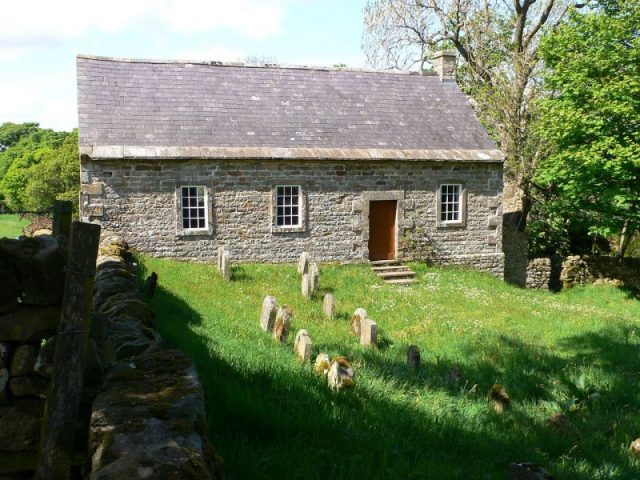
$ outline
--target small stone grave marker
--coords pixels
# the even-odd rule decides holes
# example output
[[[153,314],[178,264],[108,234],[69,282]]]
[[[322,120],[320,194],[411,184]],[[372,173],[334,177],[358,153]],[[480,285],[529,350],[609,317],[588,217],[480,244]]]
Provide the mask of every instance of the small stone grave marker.
[[[328,354],[324,353],[320,353],[316,358],[314,365],[314,371],[318,374],[325,376],[327,375],[329,370],[330,364],[330,360]]]
[[[276,298],[272,296],[266,296],[263,301],[263,302],[260,320],[260,325],[263,331],[267,332],[271,332],[273,328],[275,322],[277,311],[277,305]]]
[[[335,314],[335,302],[334,297],[332,293],[328,293],[324,295],[323,304],[323,312],[325,316],[329,318],[333,318]]]
[[[298,273],[301,275],[309,272],[309,254],[306,252],[302,252],[299,259],[297,269]]]
[[[511,463],[508,468],[508,472],[507,476],[508,480],[554,480],[554,477],[543,468],[533,463]]]
[[[301,289],[303,297],[307,299],[311,298],[312,291],[311,288],[311,283],[310,274],[305,272],[302,276],[301,285]]]
[[[222,260],[225,250],[223,246],[219,246],[221,247],[218,247],[217,258],[217,267],[219,271],[222,271]]]
[[[367,311],[363,308],[357,308],[352,317],[351,324],[352,332],[358,337],[360,337],[361,329],[361,324],[362,320],[367,318]]]
[[[310,265],[309,269],[310,291],[312,295],[315,292],[318,287],[319,283],[319,270],[317,265],[315,262]]]
[[[283,305],[278,309],[273,329],[273,338],[277,340],[282,343],[285,343],[288,337],[291,325],[292,315],[293,313],[291,308],[287,305]]]
[[[328,373],[328,385],[332,390],[337,391],[345,387],[353,385],[354,372],[350,362],[344,357],[336,357],[331,362]]]
[[[408,347],[407,356],[407,364],[409,368],[416,369],[420,368],[421,359],[420,352],[417,346],[412,345]]]
[[[376,345],[377,339],[377,326],[376,322],[368,318],[361,319],[360,328],[360,341],[361,345],[366,346]]]
[[[222,255],[222,260],[221,264],[222,268],[222,272],[223,280],[226,281],[230,281],[231,279],[231,267],[230,256],[228,252],[224,251]]]
[[[306,329],[302,329],[297,332],[294,344],[294,350],[296,355],[303,363],[309,361],[311,357],[312,349],[312,341]]]

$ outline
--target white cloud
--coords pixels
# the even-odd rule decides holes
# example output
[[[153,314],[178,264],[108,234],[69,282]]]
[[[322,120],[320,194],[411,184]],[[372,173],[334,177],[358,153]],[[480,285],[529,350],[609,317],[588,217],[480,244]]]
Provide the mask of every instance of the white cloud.
[[[26,75],[11,77],[7,75],[0,75],[0,83],[3,87],[0,91],[0,124],[9,121],[17,123],[31,121],[39,122],[43,128],[52,128],[58,130],[70,130],[77,126],[77,115],[76,88],[73,76],[64,71],[54,73],[48,72],[44,84],[39,77]]]
[[[209,46],[202,46],[194,49],[190,49],[178,52],[175,56],[177,59],[188,60],[215,61],[243,61],[247,57],[246,53],[239,50],[229,48],[222,45],[211,45]]]
[[[254,39],[261,40],[280,31],[284,14],[282,0],[112,0],[106,2],[99,0],[24,0],[9,2],[2,7],[3,20],[0,32],[0,49],[30,46],[54,46],[66,40],[79,37],[87,33],[96,31],[110,33],[119,32],[131,26],[147,25],[158,31],[167,30],[182,33],[201,33],[217,28],[226,28],[238,32]]]

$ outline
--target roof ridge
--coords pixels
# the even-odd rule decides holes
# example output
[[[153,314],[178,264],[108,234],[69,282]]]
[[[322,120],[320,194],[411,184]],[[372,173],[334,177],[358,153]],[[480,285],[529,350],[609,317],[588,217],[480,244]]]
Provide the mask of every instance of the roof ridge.
[[[314,71],[343,72],[369,73],[382,74],[429,76],[437,76],[436,72],[432,71],[410,71],[347,67],[334,67],[307,65],[271,64],[257,64],[244,62],[224,61],[210,60],[212,61],[183,59],[157,59],[133,58],[109,56],[101,56],[85,54],[77,54],[75,58],[82,59],[123,63],[173,64],[185,64],[221,67],[231,67],[277,69],[303,70]]]

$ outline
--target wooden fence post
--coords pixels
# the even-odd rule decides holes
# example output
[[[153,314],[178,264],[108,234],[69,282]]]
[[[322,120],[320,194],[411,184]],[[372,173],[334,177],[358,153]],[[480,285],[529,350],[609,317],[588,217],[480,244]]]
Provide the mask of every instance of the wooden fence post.
[[[71,226],[73,205],[71,201],[64,201],[56,200],[54,203],[52,227],[52,236],[60,237],[61,236],[65,237],[68,242],[69,239],[70,230]]]
[[[83,382],[84,367],[90,328],[90,317],[93,300],[93,291],[100,234],[100,225],[73,221],[72,225],[61,318],[54,357],[53,370],[43,421],[43,429],[40,452],[35,479],[46,480],[53,479],[67,480],[70,476],[71,462],[76,425]]]

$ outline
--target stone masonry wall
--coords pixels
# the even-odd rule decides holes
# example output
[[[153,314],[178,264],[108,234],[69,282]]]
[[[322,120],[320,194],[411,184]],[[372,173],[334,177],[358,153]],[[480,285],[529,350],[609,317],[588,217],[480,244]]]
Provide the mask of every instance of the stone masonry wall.
[[[103,480],[129,478],[165,479],[215,479],[221,476],[221,461],[206,438],[204,400],[201,384],[190,360],[184,353],[167,348],[155,331],[155,314],[141,299],[135,272],[130,263],[126,244],[116,236],[108,234],[102,236],[97,266],[94,303],[79,413],[75,434],[76,442],[72,463],[72,478],[87,478]],[[54,373],[53,359],[57,341],[65,279],[64,269],[67,253],[64,242],[48,235],[30,238],[0,239],[0,429],[0,479],[20,480],[34,477],[42,428],[42,420],[51,377]]]
[[[440,263],[463,263],[502,276],[503,265],[501,224],[502,186],[502,165],[497,163],[422,162],[250,161],[94,161],[83,159],[81,209],[85,220],[96,221],[130,240],[132,247],[151,255],[209,261],[215,258],[218,246],[225,246],[235,261],[293,262],[303,250],[322,261],[362,261],[368,259],[368,203],[373,200],[398,200],[397,231],[398,256],[424,258],[428,255],[419,249],[406,250],[404,239],[413,237],[413,247],[422,245]],[[177,230],[178,216],[176,187],[202,185],[212,189],[213,232],[209,235],[183,236]],[[279,184],[300,185],[306,200],[306,231],[285,233],[272,232],[272,190]],[[462,227],[436,226],[436,192],[441,183],[462,183],[466,191],[466,224]]]
[[[549,290],[552,272],[552,263],[550,258],[545,257],[531,259],[528,263],[526,274],[526,288]]]

